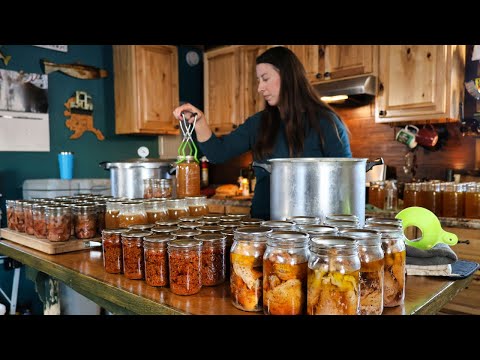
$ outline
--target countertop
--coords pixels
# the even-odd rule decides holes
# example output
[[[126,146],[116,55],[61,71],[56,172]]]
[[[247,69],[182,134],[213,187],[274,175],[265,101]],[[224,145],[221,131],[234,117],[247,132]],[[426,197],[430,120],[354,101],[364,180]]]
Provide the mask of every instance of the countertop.
[[[228,315],[257,315],[262,313],[251,313],[238,310],[231,304],[229,282],[213,287],[203,287],[199,293],[191,296],[179,296],[174,294],[167,288],[151,287],[141,280],[130,280],[119,274],[109,274],[104,271],[101,248],[96,248],[55,255],[49,255],[4,239],[0,243],[0,254],[8,256],[26,265],[61,281],[107,310],[116,314],[169,314]],[[452,281],[440,278],[417,276],[407,276],[406,285],[406,296],[404,305],[393,308],[385,309],[384,314],[389,315],[412,314],[434,314],[438,311],[473,280],[473,276],[460,280]]]

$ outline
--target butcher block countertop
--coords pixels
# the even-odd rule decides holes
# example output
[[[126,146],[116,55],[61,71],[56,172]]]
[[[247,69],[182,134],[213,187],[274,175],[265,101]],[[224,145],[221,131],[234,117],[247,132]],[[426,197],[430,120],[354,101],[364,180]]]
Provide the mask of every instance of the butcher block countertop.
[[[213,287],[203,287],[199,293],[191,296],[179,296],[174,294],[167,288],[151,287],[141,280],[130,280],[119,274],[109,274],[104,271],[101,248],[95,248],[54,255],[50,255],[10,241],[3,238],[0,242],[0,254],[8,256],[30,267],[61,281],[107,310],[115,314],[165,314],[232,315],[245,315],[262,314],[245,312],[236,309],[231,303],[229,286],[229,282]],[[472,281],[473,276],[461,280],[451,281],[440,278],[435,278],[419,276],[407,276],[405,305],[384,310],[384,314],[390,315],[411,314],[434,314]]]

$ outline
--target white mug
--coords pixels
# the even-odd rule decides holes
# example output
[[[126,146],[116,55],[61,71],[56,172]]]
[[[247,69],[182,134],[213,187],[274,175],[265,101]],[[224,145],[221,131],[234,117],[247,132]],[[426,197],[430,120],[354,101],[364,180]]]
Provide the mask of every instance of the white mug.
[[[404,128],[399,130],[399,131],[396,136],[396,140],[406,145],[410,148],[412,149],[416,147],[417,146],[416,135],[417,134],[419,130],[416,126],[412,125],[408,125]]]

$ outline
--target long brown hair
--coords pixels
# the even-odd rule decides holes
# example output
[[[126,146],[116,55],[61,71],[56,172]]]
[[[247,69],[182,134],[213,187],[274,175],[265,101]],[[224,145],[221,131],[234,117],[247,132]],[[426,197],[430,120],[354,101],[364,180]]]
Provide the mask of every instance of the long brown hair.
[[[282,46],[277,46],[267,50],[256,58],[256,64],[265,63],[271,64],[278,69],[281,80],[279,102],[277,106],[270,106],[266,101],[261,120],[259,135],[253,149],[255,159],[261,159],[267,157],[273,153],[274,146],[280,127],[280,121],[284,122],[287,141],[290,157],[295,157],[303,152],[305,136],[305,119],[308,119],[309,127],[317,132],[323,148],[324,140],[317,121],[318,111],[322,109],[332,112],[340,118],[333,109],[321,100],[307,78],[304,66],[295,54],[287,48]],[[336,126],[332,119],[328,118]]]

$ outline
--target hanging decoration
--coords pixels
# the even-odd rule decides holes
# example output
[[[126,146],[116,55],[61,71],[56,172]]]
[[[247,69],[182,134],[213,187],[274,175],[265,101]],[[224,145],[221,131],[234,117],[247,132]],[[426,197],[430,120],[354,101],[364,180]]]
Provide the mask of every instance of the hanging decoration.
[[[101,131],[94,127],[93,118],[93,108],[92,97],[83,91],[76,91],[75,96],[70,97],[63,105],[68,109],[63,112],[67,119],[65,123],[66,127],[74,132],[70,137],[70,139],[77,139],[83,135],[85,131],[90,131],[94,133],[99,141],[103,141],[105,138]]]
[[[56,71],[59,71],[69,76],[80,79],[92,79],[105,78],[108,76],[108,72],[105,70],[97,68],[97,67],[79,64],[57,64],[44,59],[41,60],[42,69],[46,75]]]
[[[0,58],[3,62],[5,66],[7,66],[12,57],[11,55],[5,55],[1,50],[0,53]],[[1,44],[0,46],[1,48]]]

